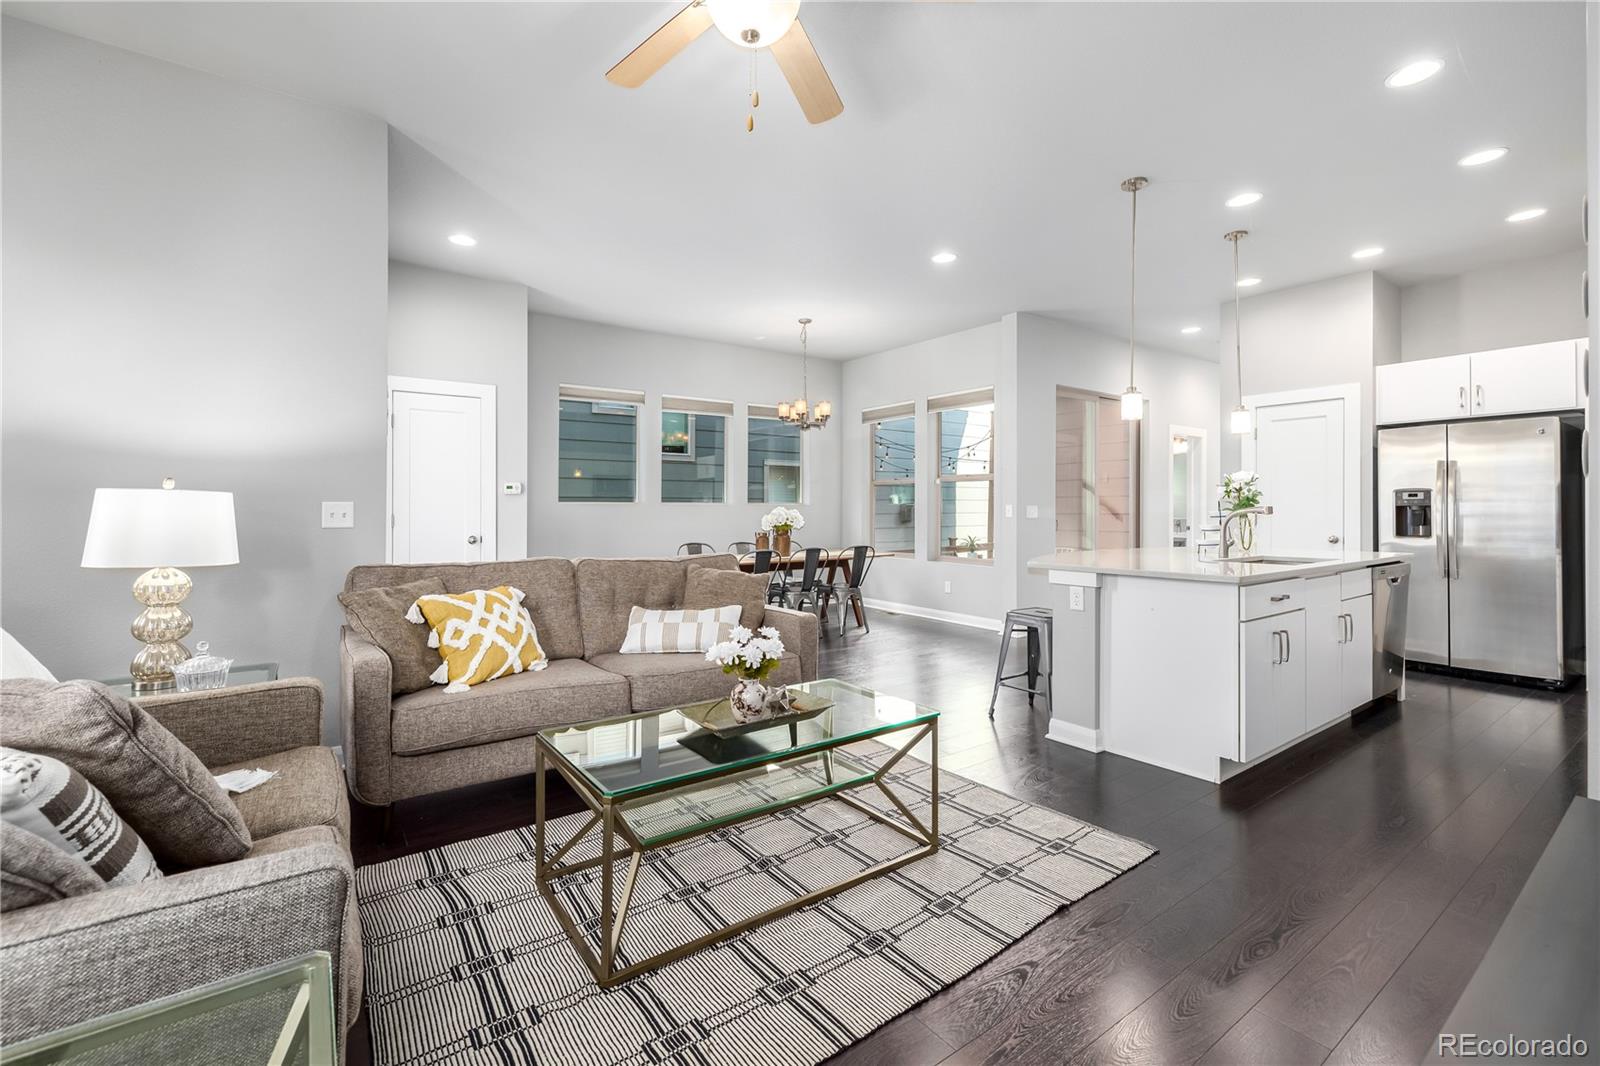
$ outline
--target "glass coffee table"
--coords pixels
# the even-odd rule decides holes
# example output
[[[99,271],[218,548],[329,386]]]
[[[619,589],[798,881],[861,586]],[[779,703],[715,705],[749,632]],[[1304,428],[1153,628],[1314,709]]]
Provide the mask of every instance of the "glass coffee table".
[[[720,735],[696,726],[691,717],[712,703],[607,719],[539,731],[536,744],[536,874],[539,890],[600,987],[608,987],[931,854],[938,850],[938,711],[831,678],[789,687],[833,702],[821,712],[798,721],[778,720],[736,735]],[[825,797],[832,797],[907,837],[918,847],[665,951],[619,967],[617,957],[635,883],[648,851]],[[560,773],[589,808],[589,816],[572,836],[546,853],[546,766]],[[932,737],[930,805],[924,822],[892,789],[885,776],[923,737]],[[598,914],[588,919],[597,943],[591,943],[555,889],[558,880],[597,867],[601,882]],[[598,827],[600,853],[581,861],[561,861]],[[886,796],[898,818],[872,807],[849,793],[875,787]],[[843,748],[873,739],[890,749],[886,758],[872,760]],[[629,865],[618,886],[613,868],[626,858]]]

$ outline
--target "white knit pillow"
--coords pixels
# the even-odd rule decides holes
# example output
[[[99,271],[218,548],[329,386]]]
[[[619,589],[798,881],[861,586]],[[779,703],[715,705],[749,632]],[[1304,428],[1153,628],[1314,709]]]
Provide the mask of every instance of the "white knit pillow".
[[[163,877],[143,839],[117,814],[103,793],[73,768],[54,758],[0,746],[0,817],[8,824],[24,829],[66,854],[81,859],[112,888]]]
[[[742,608],[739,604],[698,610],[650,610],[635,606],[631,609],[626,637],[619,652],[624,653],[705,652],[714,644],[728,640],[731,629],[739,622]]]

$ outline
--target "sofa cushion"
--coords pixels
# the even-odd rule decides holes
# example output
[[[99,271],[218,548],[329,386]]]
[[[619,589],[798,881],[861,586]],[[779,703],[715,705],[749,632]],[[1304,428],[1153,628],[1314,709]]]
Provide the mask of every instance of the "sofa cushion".
[[[230,796],[256,841],[279,834],[311,826],[327,826],[336,830],[345,846],[349,847],[350,814],[343,773],[332,748],[316,746],[298,748],[216,768],[218,775],[234,770],[258,768],[275,772],[276,776],[253,789]]]
[[[706,659],[703,653],[670,653],[647,655],[609,653],[594,657],[593,665],[627,678],[633,711],[660,710],[727,696],[736,682],[735,678],[723,672],[721,666]],[[768,684],[798,683],[802,680],[799,656],[787,651],[769,679]]]
[[[548,727],[625,714],[630,710],[627,680],[576,658],[552,661],[545,670],[503,677],[474,687],[464,693],[451,693],[436,687],[394,699],[392,710],[392,751],[398,755],[417,755],[529,735]]]
[[[551,659],[584,657],[583,633],[579,619],[579,609],[574,562],[564,558],[537,558],[476,563],[434,564],[384,564],[356,566],[347,574],[345,592],[396,585],[433,576],[443,582],[446,593],[506,586],[522,589],[525,595],[523,606],[529,611],[538,633],[541,647]]]
[[[623,645],[632,608],[671,609],[682,606],[687,574],[690,565],[724,569],[737,569],[738,561],[735,556],[726,554],[685,558],[601,559],[590,558],[577,560],[576,570],[585,657],[592,661],[597,655],[617,652]]]
[[[6,823],[0,825],[0,913],[103,890],[108,886],[81,857],[69,854],[23,828]]]
[[[740,625],[753,630],[763,625],[770,574],[747,574],[742,571],[691,565],[687,572],[684,596],[681,605],[685,609],[700,609],[732,605],[741,606]]]
[[[241,815],[198,757],[141,707],[119,697],[99,683],[87,681],[57,683],[16,679],[0,682],[0,744],[62,760],[98,788],[127,823],[142,837],[159,863],[180,866],[204,866],[241,858],[251,847],[251,835]]]
[[[338,598],[345,611],[347,622],[353,631],[385,652],[391,663],[391,694],[398,695],[422,690],[431,684],[430,674],[438,668],[440,656],[428,643],[429,628],[417,626],[406,619],[407,611],[421,596],[443,594],[445,590],[444,583],[436,575],[394,586],[365,588],[341,593]]]

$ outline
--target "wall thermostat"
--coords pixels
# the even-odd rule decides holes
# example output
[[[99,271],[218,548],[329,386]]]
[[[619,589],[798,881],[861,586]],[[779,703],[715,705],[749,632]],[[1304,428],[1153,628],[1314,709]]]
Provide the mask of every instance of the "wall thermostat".
[[[509,496],[522,494],[523,490],[523,483],[519,482],[505,482],[502,489],[503,494]]]

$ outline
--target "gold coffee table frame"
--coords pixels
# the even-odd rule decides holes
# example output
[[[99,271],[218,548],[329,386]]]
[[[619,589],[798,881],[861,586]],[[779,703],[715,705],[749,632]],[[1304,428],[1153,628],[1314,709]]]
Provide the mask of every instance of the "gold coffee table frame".
[[[797,751],[791,746],[689,781],[670,780],[621,795],[608,796],[541,734],[536,737],[536,885],[600,987],[606,988],[653,969],[936,852],[939,844],[938,718],[936,712],[930,720],[913,721],[865,736],[849,735],[822,740]],[[848,877],[619,969],[615,961],[644,852],[827,797],[835,798],[923,846],[909,853],[878,863]],[[825,784],[816,790],[787,801],[768,803],[652,839],[647,847],[629,824],[621,806],[648,796],[712,785],[756,768],[821,756]],[[590,817],[577,832],[547,857],[545,842],[546,811],[545,772],[547,765],[557,770],[590,809]],[[885,775],[925,737],[931,737],[931,807],[925,826],[885,782]],[[598,956],[553,888],[553,880],[599,866],[602,871]],[[914,733],[868,778],[845,782],[834,782],[832,753],[836,749],[914,729]],[[887,816],[845,792],[876,784],[908,825]],[[561,864],[559,860],[599,825],[602,833],[601,855],[581,862]],[[613,883],[619,837],[632,855],[619,893]],[[630,718],[616,718],[606,723],[628,722]]]

